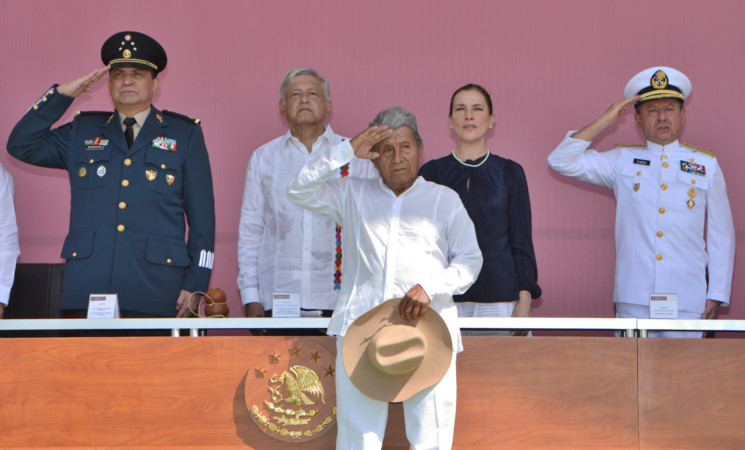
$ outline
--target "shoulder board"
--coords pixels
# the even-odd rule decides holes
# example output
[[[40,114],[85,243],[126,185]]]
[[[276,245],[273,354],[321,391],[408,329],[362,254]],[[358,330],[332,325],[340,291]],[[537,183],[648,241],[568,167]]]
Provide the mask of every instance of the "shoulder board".
[[[622,144],[617,144],[613,146],[615,147],[613,148],[646,148],[646,145],[640,145]]]
[[[76,114],[80,116],[84,116],[103,115],[109,115],[114,114],[110,111],[77,111]]]
[[[714,157],[715,153],[693,145],[687,143],[681,142],[681,145],[692,150],[705,154],[709,156]]]
[[[191,122],[195,124],[199,124],[201,122],[200,119],[198,119],[169,110],[162,110],[163,114],[173,117],[174,117]]]

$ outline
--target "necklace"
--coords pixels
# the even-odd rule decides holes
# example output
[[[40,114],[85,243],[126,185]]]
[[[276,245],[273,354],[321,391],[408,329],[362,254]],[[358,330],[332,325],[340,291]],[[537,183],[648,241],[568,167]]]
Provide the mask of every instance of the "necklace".
[[[452,151],[452,156],[460,163],[465,166],[470,167],[478,167],[484,164],[487,160],[489,156],[490,152],[488,151],[482,161],[477,164],[470,164],[460,160],[455,154],[455,150]]]

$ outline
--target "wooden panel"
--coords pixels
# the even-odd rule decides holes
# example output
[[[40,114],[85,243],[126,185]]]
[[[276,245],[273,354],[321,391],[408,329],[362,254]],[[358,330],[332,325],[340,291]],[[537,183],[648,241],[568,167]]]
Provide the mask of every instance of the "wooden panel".
[[[745,342],[739,339],[641,339],[639,346],[640,448],[710,449],[745,449],[745,429],[742,424],[745,417]]]
[[[261,433],[249,416],[244,390],[258,363],[272,364],[268,354],[288,343],[281,337],[217,337],[200,338],[181,337],[4,339],[0,341],[0,422],[2,447],[164,447],[281,449],[300,446],[281,442]],[[591,338],[528,338],[466,337],[466,351],[458,357],[459,400],[454,448],[582,448],[636,448],[636,339]],[[400,405],[392,405],[384,448],[408,449]],[[301,445],[305,449],[334,448],[335,428],[319,438]],[[333,339],[326,337],[308,337],[306,341],[334,352]]]
[[[459,385],[455,445],[467,448],[531,447],[576,448],[637,448],[636,340],[615,338],[555,338],[469,337],[464,340],[465,351],[458,358]]]

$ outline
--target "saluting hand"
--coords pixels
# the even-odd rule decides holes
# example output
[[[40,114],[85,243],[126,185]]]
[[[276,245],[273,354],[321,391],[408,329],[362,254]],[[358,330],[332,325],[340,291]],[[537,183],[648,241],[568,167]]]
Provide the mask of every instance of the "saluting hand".
[[[620,117],[624,115],[628,106],[633,105],[639,101],[640,96],[638,95],[631,98],[611,104],[607,111],[590,124],[573,134],[572,137],[590,142],[606,128],[616,123]]]
[[[109,70],[111,66],[106,66],[95,70],[87,75],[75,79],[66,83],[57,86],[57,90],[59,93],[69,97],[75,98],[85,92],[89,92],[93,84],[94,84],[104,76]]]
[[[404,296],[399,305],[399,313],[406,321],[414,321],[420,319],[425,313],[430,305],[431,301],[428,295],[418,283],[408,291]]]
[[[389,137],[394,132],[386,126],[371,126],[353,138],[350,143],[354,150],[356,157],[364,159],[375,159],[379,156],[378,152],[371,151],[375,145]]]

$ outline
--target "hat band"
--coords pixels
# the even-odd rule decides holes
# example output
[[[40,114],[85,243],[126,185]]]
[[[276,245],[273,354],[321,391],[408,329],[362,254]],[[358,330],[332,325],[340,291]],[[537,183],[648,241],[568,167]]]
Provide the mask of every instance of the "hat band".
[[[150,67],[157,71],[158,70],[158,66],[148,61],[140,59],[126,58],[120,58],[109,61],[109,65],[120,63],[132,63],[145,65]]]
[[[652,91],[641,95],[639,102],[643,102],[660,99],[667,98],[671,98],[678,99],[682,101],[686,99],[685,98],[682,93],[676,91],[670,90],[658,90]]]

